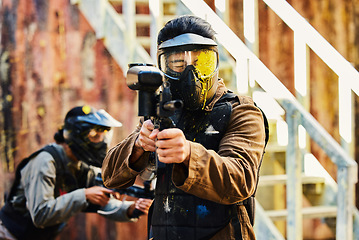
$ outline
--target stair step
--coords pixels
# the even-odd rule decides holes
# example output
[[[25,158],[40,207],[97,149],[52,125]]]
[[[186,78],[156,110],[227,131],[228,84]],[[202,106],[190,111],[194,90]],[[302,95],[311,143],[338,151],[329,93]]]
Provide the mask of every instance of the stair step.
[[[283,174],[279,175],[261,175],[259,179],[259,186],[272,186],[277,184],[281,184],[285,185],[287,181],[287,175]],[[302,177],[302,183],[305,184],[313,184],[324,183],[325,181],[326,180],[322,177],[312,176],[308,176],[303,174]]]
[[[136,14],[135,16],[135,20],[136,24],[141,25],[150,25],[152,20],[151,16],[147,14]],[[173,19],[174,16],[172,15],[164,15],[163,18],[163,22],[164,24],[170,20]],[[122,16],[122,14],[118,14],[121,16]]]
[[[278,145],[277,143],[268,142],[268,143],[265,150],[267,152],[284,152],[282,153],[286,152],[286,150],[287,146]]]
[[[335,206],[315,206],[313,207],[308,207],[302,208],[303,219],[304,218],[321,218],[325,217],[328,218],[332,217],[336,217],[337,213],[337,207]],[[286,220],[286,219],[288,215],[288,211],[286,209],[282,210],[269,210],[265,211],[268,217],[272,219],[273,221]]]

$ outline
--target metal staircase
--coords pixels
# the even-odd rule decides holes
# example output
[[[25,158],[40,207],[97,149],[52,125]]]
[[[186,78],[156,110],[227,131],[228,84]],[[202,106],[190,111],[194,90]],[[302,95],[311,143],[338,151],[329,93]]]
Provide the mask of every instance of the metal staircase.
[[[354,204],[354,186],[357,181],[357,163],[352,159],[353,125],[351,111],[354,107],[351,98],[352,93],[359,95],[359,73],[324,39],[284,0],[262,0],[294,31],[295,75],[296,87],[299,98],[295,98],[259,59],[256,55],[258,40],[256,34],[258,27],[258,0],[244,0],[244,32],[246,43],[242,42],[230,29],[221,18],[223,14],[214,12],[202,0],[110,0],[72,0],[78,7],[92,26],[98,39],[103,39],[108,50],[123,69],[127,69],[127,64],[134,62],[154,63],[156,54],[156,34],[166,21],[177,15],[186,14],[198,15],[210,22],[217,33],[217,40],[221,45],[220,49],[224,58],[220,73],[230,75],[229,87],[241,94],[250,94],[269,117],[271,134],[262,168],[257,197],[255,230],[257,239],[303,239],[303,219],[320,218],[333,230],[337,239],[359,239],[359,214]],[[306,75],[307,67],[306,56],[308,47],[318,55],[339,77],[339,118],[342,141],[339,145],[308,112],[302,104],[306,86],[302,84],[307,82]],[[320,146],[338,168],[336,183],[315,158],[301,142],[303,135],[309,137]],[[138,36],[136,29],[146,28],[149,34]],[[283,201],[273,201],[274,197]]]

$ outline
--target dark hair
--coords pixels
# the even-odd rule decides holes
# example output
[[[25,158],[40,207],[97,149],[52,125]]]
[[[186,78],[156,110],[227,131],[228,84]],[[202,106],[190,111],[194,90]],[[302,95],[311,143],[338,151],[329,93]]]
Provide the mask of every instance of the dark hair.
[[[215,36],[216,32],[214,31],[209,23],[203,19],[196,16],[184,15],[169,21],[160,31],[158,35],[157,42],[158,45],[167,40],[175,37],[185,33],[192,33],[200,35],[204,37],[209,38],[215,40]]]
[[[62,128],[58,130],[54,135],[54,140],[57,141],[55,142],[59,144],[61,143],[65,143],[65,139],[63,134],[63,130]]]

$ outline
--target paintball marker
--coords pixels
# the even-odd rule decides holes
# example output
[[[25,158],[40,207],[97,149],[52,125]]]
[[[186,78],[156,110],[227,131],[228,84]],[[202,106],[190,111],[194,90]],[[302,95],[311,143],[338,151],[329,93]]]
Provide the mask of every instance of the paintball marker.
[[[170,118],[176,110],[182,108],[183,104],[182,100],[172,100],[172,95],[170,89],[170,84],[168,81],[164,81],[164,74],[157,68],[150,64],[130,64],[127,74],[127,84],[130,89],[138,91],[138,116],[143,116],[144,120],[151,119],[155,128],[162,130],[168,128],[175,127],[174,123]],[[157,155],[151,152],[148,161],[148,165],[145,170],[141,173],[140,177],[144,180],[148,181],[154,179],[158,166]]]
[[[138,198],[154,199],[154,190],[151,190],[151,182],[149,181],[145,181],[144,183],[144,187],[134,185],[129,187],[125,189],[110,189],[113,191],[130,196]],[[94,181],[94,185],[97,186],[105,187],[106,188],[103,183],[103,180],[100,172],[96,174]],[[134,209],[131,217],[136,218],[137,218],[145,213],[138,209]]]
[[[144,183],[144,187],[139,186],[135,185],[129,187],[124,189],[110,189],[121,194],[123,194],[134,197],[139,198],[153,199],[154,197],[154,190],[151,190],[151,182],[149,181],[145,181]],[[94,181],[95,181],[95,186],[98,186],[105,187],[103,183],[103,179],[102,178],[101,173],[97,173],[97,174]]]
[[[145,120],[151,119],[155,126],[161,130],[172,127],[175,125],[169,117],[173,115],[176,110],[182,108],[183,104],[181,100],[172,100],[172,95],[170,91],[170,84],[168,81],[164,81],[164,74],[157,68],[149,64],[130,64],[127,74],[127,84],[130,89],[139,91],[138,100],[138,116],[144,116]]]

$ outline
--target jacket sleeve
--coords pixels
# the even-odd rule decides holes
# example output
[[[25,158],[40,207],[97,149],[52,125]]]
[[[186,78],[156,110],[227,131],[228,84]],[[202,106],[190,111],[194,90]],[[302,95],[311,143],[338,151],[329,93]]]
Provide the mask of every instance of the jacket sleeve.
[[[145,152],[135,163],[130,165],[129,160],[135,141],[138,137],[141,126],[141,121],[136,130],[129,135],[128,137],[112,148],[108,152],[103,162],[102,169],[102,173],[104,185],[109,188],[126,188],[133,185],[134,181],[135,183],[136,176],[142,172],[148,164],[148,160],[149,152]]]
[[[183,164],[175,164],[172,176],[174,184],[179,188],[184,191],[202,198],[223,204],[232,204],[243,200],[249,197],[253,194],[256,187],[258,168],[264,151],[265,133],[262,113],[254,104],[251,98],[241,98],[241,104],[235,103],[227,129],[220,143],[218,152],[205,149],[200,143],[190,142],[191,150],[188,170]]]
[[[49,153],[43,151],[30,161],[27,165],[21,172],[22,177],[21,182],[24,188],[24,192],[27,202],[26,204],[32,219],[35,226],[41,228],[65,222],[71,217],[88,206],[85,195],[85,189],[78,189],[69,193],[67,193],[56,198],[54,196],[54,192],[56,180],[56,172],[55,161]]]

